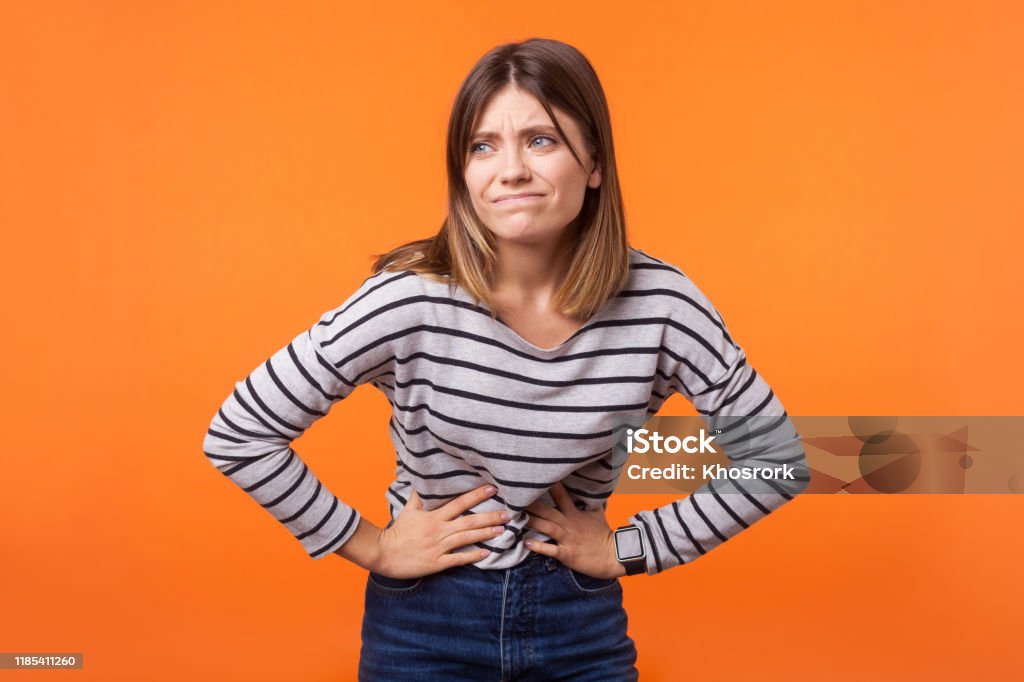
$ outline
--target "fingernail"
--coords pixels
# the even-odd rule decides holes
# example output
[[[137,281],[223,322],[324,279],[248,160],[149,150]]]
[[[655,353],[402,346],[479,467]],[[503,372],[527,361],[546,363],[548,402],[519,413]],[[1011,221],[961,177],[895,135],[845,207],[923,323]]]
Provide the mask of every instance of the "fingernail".
[[[481,550],[480,555],[481,557],[485,557],[491,552],[488,550]]]
[[[492,531],[496,533],[500,533],[505,531],[504,527],[500,526],[494,526],[496,527],[492,527]]]
[[[496,488],[493,486],[488,486],[485,490],[486,493],[489,494],[496,492]]]
[[[503,512],[501,515],[501,520],[506,521],[510,520],[510,515],[507,513]]]
[[[529,548],[532,548],[533,546],[533,542],[529,540],[525,541],[525,546]]]

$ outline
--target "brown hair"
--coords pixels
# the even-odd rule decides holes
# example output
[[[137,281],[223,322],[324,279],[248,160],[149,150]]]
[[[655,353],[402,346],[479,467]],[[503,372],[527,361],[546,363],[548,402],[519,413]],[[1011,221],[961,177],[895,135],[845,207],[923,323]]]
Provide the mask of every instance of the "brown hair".
[[[609,111],[601,84],[588,59],[575,48],[557,40],[533,38],[520,43],[510,43],[493,48],[476,63],[463,82],[452,106],[447,135],[448,213],[437,235],[408,243],[376,257],[371,271],[407,269],[450,284],[458,283],[478,301],[484,301],[496,316],[490,291],[496,255],[494,238],[473,209],[464,178],[470,139],[479,116],[492,96],[509,83],[537,98],[582,168],[582,161],[552,112],[553,106],[571,115],[581,129],[586,144],[601,168],[601,182],[598,188],[587,187],[579,218],[579,233],[572,250],[569,271],[555,295],[555,303],[563,314],[588,318],[625,285],[629,270],[629,254],[621,192],[616,167]]]

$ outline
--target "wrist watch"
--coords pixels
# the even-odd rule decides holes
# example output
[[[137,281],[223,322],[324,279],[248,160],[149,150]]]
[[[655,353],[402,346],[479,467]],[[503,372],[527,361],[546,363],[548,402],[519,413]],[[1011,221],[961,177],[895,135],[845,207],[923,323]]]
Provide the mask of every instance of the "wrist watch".
[[[626,575],[631,575],[646,571],[646,551],[642,531],[635,524],[618,527],[614,532],[614,539],[617,559],[625,567]]]

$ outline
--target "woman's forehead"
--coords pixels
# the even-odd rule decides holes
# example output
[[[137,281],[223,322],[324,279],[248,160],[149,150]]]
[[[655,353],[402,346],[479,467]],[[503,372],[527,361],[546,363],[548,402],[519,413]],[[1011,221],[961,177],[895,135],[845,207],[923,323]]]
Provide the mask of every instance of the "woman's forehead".
[[[483,102],[476,113],[475,128],[498,126],[510,116],[517,122],[529,119],[524,123],[528,125],[539,124],[551,124],[550,118],[538,99],[531,94],[518,90],[512,91],[507,87],[494,93]]]
[[[511,123],[513,129],[517,128],[531,132],[557,132],[557,126],[538,98],[523,89],[506,86],[486,99],[478,110],[469,130],[471,135],[485,137],[496,136]],[[551,108],[563,130],[570,133],[580,126],[570,114],[549,103]]]

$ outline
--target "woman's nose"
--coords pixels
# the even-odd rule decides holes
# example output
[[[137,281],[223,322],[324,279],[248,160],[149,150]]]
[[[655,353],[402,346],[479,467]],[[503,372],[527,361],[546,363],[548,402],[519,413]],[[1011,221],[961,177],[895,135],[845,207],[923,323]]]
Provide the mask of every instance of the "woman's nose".
[[[511,147],[503,153],[503,159],[500,174],[500,179],[504,181],[513,181],[529,176],[529,170],[522,155],[522,151],[515,147]]]

